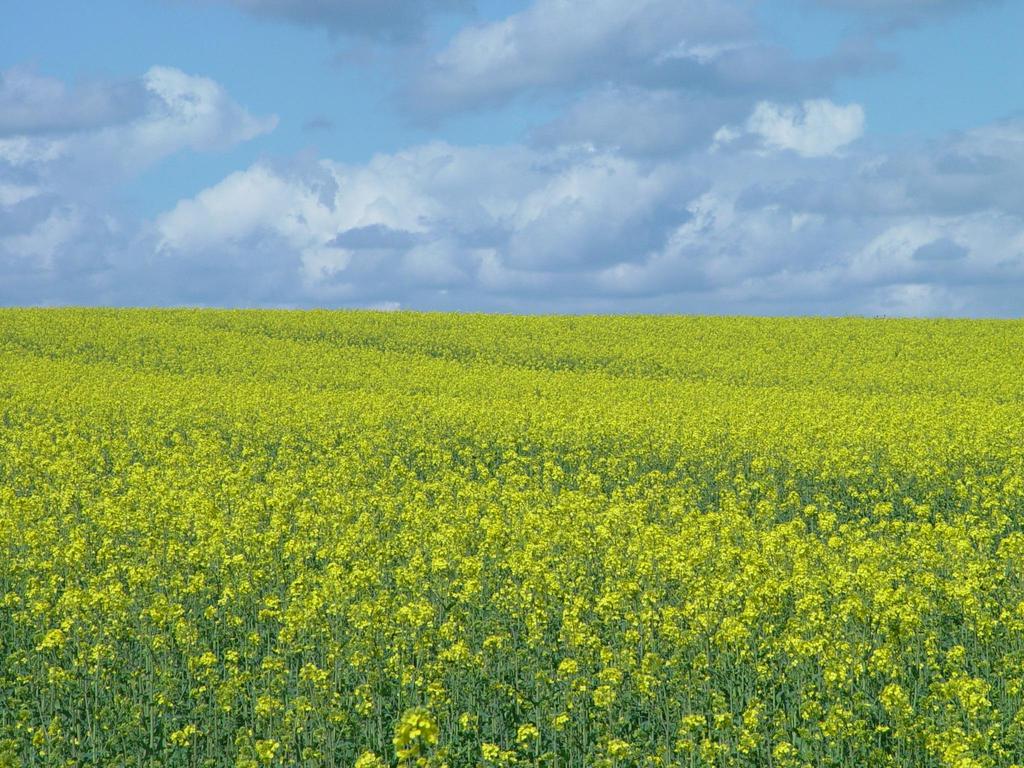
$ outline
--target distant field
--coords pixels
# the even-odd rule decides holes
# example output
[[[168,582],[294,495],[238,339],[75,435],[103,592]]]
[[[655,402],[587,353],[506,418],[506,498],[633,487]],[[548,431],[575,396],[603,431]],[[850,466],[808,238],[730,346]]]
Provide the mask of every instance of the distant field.
[[[0,310],[0,766],[434,766],[937,766],[983,768],[1024,763],[1024,322],[667,318],[549,318],[344,312]]]

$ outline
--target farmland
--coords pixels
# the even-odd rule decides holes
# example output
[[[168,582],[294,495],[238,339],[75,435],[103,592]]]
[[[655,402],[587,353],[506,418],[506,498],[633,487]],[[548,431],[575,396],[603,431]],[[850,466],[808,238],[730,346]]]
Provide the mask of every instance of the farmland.
[[[1024,764],[1024,322],[632,317],[531,317],[355,312],[83,310],[0,310],[0,766],[346,766],[773,766],[932,766],[978,768]]]

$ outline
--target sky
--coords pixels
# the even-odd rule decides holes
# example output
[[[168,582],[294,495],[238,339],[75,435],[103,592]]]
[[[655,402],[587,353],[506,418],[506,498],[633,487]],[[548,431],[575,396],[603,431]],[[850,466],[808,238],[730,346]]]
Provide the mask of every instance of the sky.
[[[4,0],[0,34],[0,305],[327,307],[505,312],[1024,317],[1024,2],[991,0],[93,0]]]

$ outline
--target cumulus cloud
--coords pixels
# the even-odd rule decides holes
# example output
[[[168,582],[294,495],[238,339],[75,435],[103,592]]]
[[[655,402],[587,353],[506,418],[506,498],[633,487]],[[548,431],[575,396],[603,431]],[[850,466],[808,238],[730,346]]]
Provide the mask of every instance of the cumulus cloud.
[[[511,270],[557,274],[593,270],[637,248],[659,248],[678,199],[691,195],[695,182],[677,169],[644,166],[616,155],[562,151],[533,151],[522,147],[470,148],[433,144],[395,155],[378,157],[365,166],[345,166],[324,161],[301,174],[285,173],[261,164],[233,176],[172,209],[157,221],[162,253],[169,259],[179,252],[208,248],[229,248],[265,232],[301,256],[304,282],[312,296],[341,298],[364,295],[376,300],[405,300],[401,294],[444,283],[462,286],[495,258]]]
[[[374,38],[406,39],[418,32],[432,14],[466,10],[472,7],[470,0],[205,0],[211,2],[228,3],[244,11],[260,16],[279,19],[307,26],[323,27],[333,33],[348,36],[367,36]]]
[[[423,109],[442,111],[498,102],[527,90],[637,76],[637,68],[649,69],[669,61],[702,66],[753,33],[753,22],[738,6],[717,0],[640,0],[626,4],[618,0],[537,0],[525,10],[497,21],[465,27],[440,51],[413,86],[412,95]]]
[[[46,193],[9,204],[0,204],[0,304],[80,304],[103,303],[104,297],[98,289],[100,277],[109,267],[111,257],[127,243],[124,233],[115,219],[86,204],[66,201]],[[119,284],[126,275],[117,275]]]
[[[742,124],[724,124],[713,134],[712,151],[718,151],[727,147],[734,150],[753,149],[760,151],[789,151],[806,158],[819,158],[834,155],[863,136],[866,122],[864,110],[859,104],[839,105],[827,99],[813,99],[794,106],[765,101],[758,102]],[[757,195],[756,187],[747,194]]]
[[[157,221],[160,261],[170,265],[195,253],[222,254],[229,264],[249,260],[248,271],[260,274],[262,253],[279,269],[283,253],[295,256],[289,298],[296,303],[552,311],[799,312],[890,314],[1012,314],[1019,311],[1024,282],[1024,212],[1007,211],[996,203],[1009,181],[989,166],[930,161],[931,157],[972,157],[970,147],[1007,160],[1019,151],[1009,127],[993,127],[945,139],[936,156],[935,147],[914,146],[899,157],[922,173],[891,178],[883,167],[893,159],[864,147],[810,162],[799,152],[705,151],[657,161],[583,148],[459,147],[438,143],[376,158],[364,165],[343,165],[321,160],[299,169],[257,165],[178,205]],[[988,205],[936,213],[927,192],[966,172],[979,188],[987,185]],[[842,206],[823,205],[819,195],[801,196],[796,190],[846,188]],[[253,244],[274,243],[272,254]]]
[[[864,131],[865,115],[863,108],[859,104],[838,105],[826,99],[807,100],[799,107],[788,106],[765,102],[758,103],[745,125],[747,132],[756,136],[769,148],[780,150],[791,150],[804,157],[819,157],[832,154],[861,137]]]
[[[615,155],[599,154],[589,158],[580,158],[555,173],[540,186],[515,203],[515,210],[507,219],[511,232],[503,253],[505,264],[517,268],[552,272],[592,270],[620,260],[624,253],[641,254],[660,247],[683,206],[683,200],[693,194],[701,184],[679,167],[671,165],[648,167]]]
[[[109,86],[110,94],[136,90],[142,94],[137,100],[140,108],[129,114],[117,109],[101,109],[102,105],[116,103],[115,97],[92,96],[82,101],[47,80],[42,92],[21,100],[16,119],[21,131],[0,139],[0,182],[19,181],[38,191],[48,191],[64,195],[86,195],[134,176],[179,150],[213,151],[223,149],[274,129],[277,117],[256,117],[232,100],[222,86],[207,78],[190,75],[171,67],[154,67],[135,82]],[[65,102],[72,107],[68,113],[60,113]],[[93,91],[103,93],[98,86]]]
[[[47,134],[70,132],[107,126],[127,122],[142,115],[147,107],[147,91],[140,81],[113,82],[86,82],[70,88],[58,79],[41,75],[27,68],[13,67],[0,72],[0,136]]]
[[[825,99],[837,77],[880,64],[871,45],[845,45],[808,65],[763,38],[747,3],[715,0],[536,0],[505,19],[465,27],[411,76],[406,94],[422,115],[443,115],[541,93],[562,111],[515,144],[461,147],[440,140],[348,164],[324,159],[263,160],[183,199],[149,221],[125,221],[106,210],[97,189],[122,182],[181,149],[210,152],[271,131],[276,118],[253,116],[214,81],[159,67],[129,83],[63,85],[21,69],[0,85],[0,166],[0,302],[395,307],[529,311],[935,314],[1020,314],[1024,276],[1024,121],[1003,121],[929,142],[862,140],[867,119],[861,106]],[[411,35],[430,12],[452,8],[455,2],[385,3],[236,0],[245,10],[356,35]]]
[[[830,53],[805,61],[767,39],[747,4],[736,0],[640,0],[628,3],[617,0],[535,0],[526,9],[496,21],[464,27],[412,77],[403,91],[407,106],[421,116],[434,117],[503,103],[525,94],[582,93],[583,99],[557,130],[573,130],[584,123],[600,125],[618,103],[643,101],[643,91],[650,92],[643,106],[652,111],[677,111],[672,98],[707,98],[709,103],[726,98],[751,100],[767,96],[802,97],[829,87],[838,77],[891,66],[891,58],[864,40],[846,40]]]
[[[122,127],[113,127],[77,138],[67,151],[89,160],[88,165],[94,165],[97,158],[118,168],[125,174],[135,173],[180,150],[211,151],[222,150],[273,130],[277,123],[276,116],[257,117],[231,99],[223,87],[212,79],[190,75],[171,67],[152,67],[141,80],[152,99],[151,108],[141,117]]]
[[[96,303],[122,296],[131,285],[146,284],[145,272],[137,274],[131,264],[156,246],[143,223],[122,221],[103,207],[104,193],[180,150],[212,151],[225,148],[273,129],[276,117],[256,117],[232,100],[217,82],[165,67],[154,67],[139,79],[120,83],[91,83],[76,88],[21,70],[6,72],[0,99],[11,111],[0,110],[0,269],[3,275],[0,301],[7,303]]]
[[[1024,215],[1024,190],[1018,182],[1024,169],[1024,120],[1007,120],[952,135],[935,144],[921,145],[906,142],[901,146],[868,154],[851,153],[847,165],[837,168],[827,163],[819,171],[809,167],[796,179],[761,178],[753,180],[742,195],[741,202],[747,209],[772,204],[782,204],[813,215],[836,218],[855,211],[862,215],[957,216],[995,210],[1018,216]],[[835,181],[839,173],[843,174],[841,184]]]
[[[856,144],[839,153],[809,159],[797,151],[759,151],[760,135],[738,139],[732,144],[671,155],[641,156],[583,146],[458,146],[437,142],[347,165],[324,159],[255,164],[180,202],[150,223],[127,227],[89,207],[7,192],[16,202],[0,210],[0,263],[10,279],[0,301],[62,302],[87,300],[111,303],[301,306],[365,306],[528,311],[607,311],[918,314],[1019,314],[1024,287],[1024,205],[1015,190],[1024,162],[1024,130],[1011,120],[887,154],[870,145]]]

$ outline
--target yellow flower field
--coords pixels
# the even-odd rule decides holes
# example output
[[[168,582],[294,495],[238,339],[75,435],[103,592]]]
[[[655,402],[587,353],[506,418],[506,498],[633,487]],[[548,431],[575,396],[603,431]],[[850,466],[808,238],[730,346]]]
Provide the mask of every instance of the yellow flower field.
[[[941,766],[957,768],[1024,765],[1024,322],[620,317],[530,317],[343,312],[0,310],[0,766],[360,766],[772,766]]]

